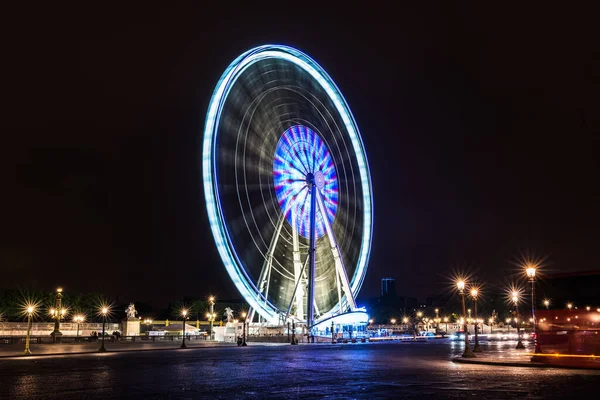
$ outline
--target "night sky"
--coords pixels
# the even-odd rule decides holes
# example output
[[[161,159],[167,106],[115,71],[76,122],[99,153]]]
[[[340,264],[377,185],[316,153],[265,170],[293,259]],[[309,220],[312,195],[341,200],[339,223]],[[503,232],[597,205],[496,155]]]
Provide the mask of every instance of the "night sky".
[[[184,7],[160,8],[83,8],[7,10],[2,50],[3,78],[2,144],[0,148],[1,186],[0,288],[52,289],[61,284],[69,292],[101,291],[124,300],[147,300],[157,303],[185,296],[202,297],[211,292],[224,299],[238,296],[218,256],[208,224],[201,184],[200,147],[206,109],[218,77],[235,57],[250,48],[265,43],[289,44],[307,53],[328,71],[348,101],[361,131],[371,167],[375,213],[373,247],[362,297],[377,295],[381,276],[396,276],[398,293],[424,298],[436,292],[456,266],[469,266],[485,282],[498,282],[516,270],[510,262],[526,250],[548,257],[547,273],[600,269],[600,197],[598,187],[600,84],[599,34],[593,10],[538,7],[468,8],[447,4],[425,8],[285,8],[273,4],[243,9],[231,2],[219,10],[186,2]]]

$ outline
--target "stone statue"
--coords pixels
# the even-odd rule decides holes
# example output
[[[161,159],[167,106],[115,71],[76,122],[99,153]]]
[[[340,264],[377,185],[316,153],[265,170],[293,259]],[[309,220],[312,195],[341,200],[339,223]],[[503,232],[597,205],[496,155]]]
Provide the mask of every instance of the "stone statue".
[[[126,311],[127,318],[136,318],[136,314],[138,314],[138,312],[136,311],[134,303],[130,303]]]
[[[233,310],[231,308],[227,307],[225,310],[225,315],[228,323],[232,322],[233,318]]]

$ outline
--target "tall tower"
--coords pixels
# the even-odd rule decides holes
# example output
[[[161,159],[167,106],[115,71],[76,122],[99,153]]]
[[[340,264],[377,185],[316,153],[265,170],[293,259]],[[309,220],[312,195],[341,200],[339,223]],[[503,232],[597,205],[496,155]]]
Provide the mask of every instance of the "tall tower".
[[[395,282],[395,278],[387,277],[385,277],[381,279],[381,296],[394,296],[396,295]]]

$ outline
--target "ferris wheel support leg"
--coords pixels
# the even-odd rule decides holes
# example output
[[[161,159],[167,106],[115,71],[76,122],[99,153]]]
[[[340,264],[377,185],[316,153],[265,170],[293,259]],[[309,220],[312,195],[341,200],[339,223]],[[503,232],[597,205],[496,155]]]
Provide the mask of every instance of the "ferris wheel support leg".
[[[268,293],[274,253],[283,224],[285,218],[282,214],[278,221],[276,226],[275,233],[271,241],[268,251],[259,276],[258,285],[259,293],[263,294],[265,304],[267,301]]]
[[[311,173],[307,179],[307,181],[311,192],[310,221],[309,251],[308,278],[307,318],[306,316],[307,326],[310,336],[314,321],[314,309],[315,295],[314,290],[316,266],[315,264],[316,260],[316,223],[317,191],[315,180]]]
[[[351,288],[345,267],[343,263],[342,256],[329,221],[320,195],[316,195],[323,222],[325,226],[327,234],[329,240],[335,263],[337,273],[342,283],[342,289],[346,296],[346,300],[351,310],[356,310],[356,304]],[[342,305],[340,300],[340,310],[342,310]]]
[[[296,317],[301,320],[304,319],[304,289],[300,283],[302,279],[304,268],[300,259],[299,242],[296,221],[296,214],[294,209],[292,209],[292,231],[293,253],[294,276],[296,281],[294,291],[292,297],[292,302],[296,300]]]

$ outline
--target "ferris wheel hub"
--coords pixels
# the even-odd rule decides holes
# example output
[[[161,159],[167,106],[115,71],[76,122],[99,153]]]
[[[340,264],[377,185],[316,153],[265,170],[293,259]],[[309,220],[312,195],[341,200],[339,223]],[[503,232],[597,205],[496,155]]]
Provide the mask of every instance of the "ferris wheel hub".
[[[325,178],[322,172],[321,171],[317,171],[314,175],[314,182],[316,186],[319,190],[322,190],[324,188],[325,184]]]

